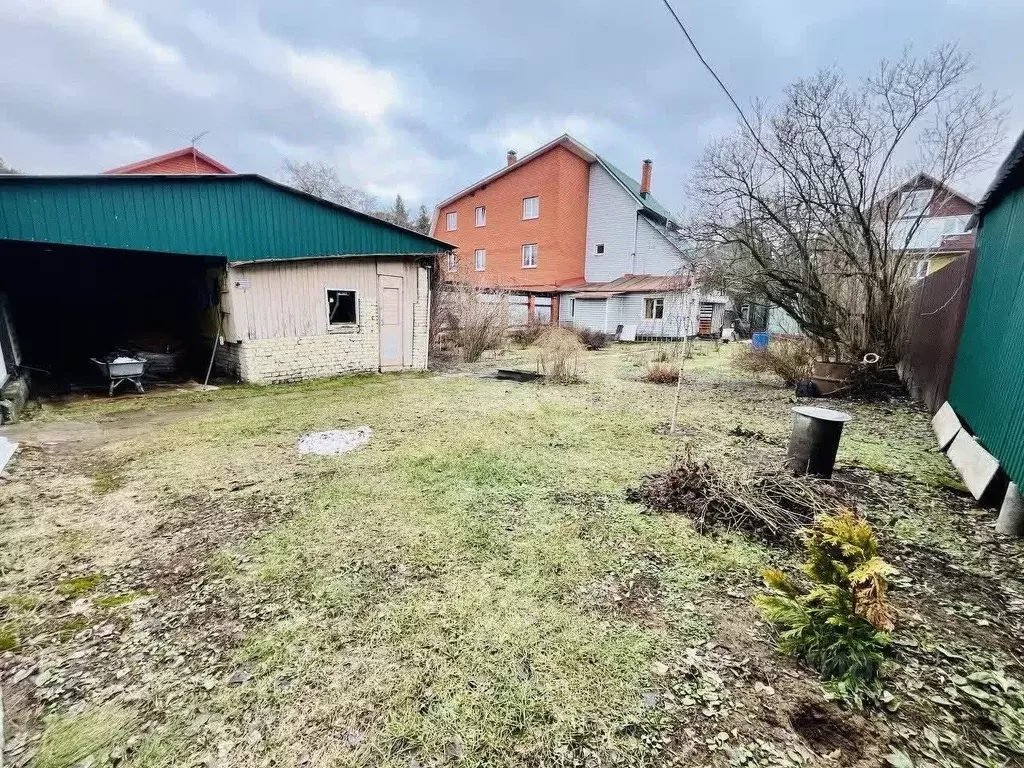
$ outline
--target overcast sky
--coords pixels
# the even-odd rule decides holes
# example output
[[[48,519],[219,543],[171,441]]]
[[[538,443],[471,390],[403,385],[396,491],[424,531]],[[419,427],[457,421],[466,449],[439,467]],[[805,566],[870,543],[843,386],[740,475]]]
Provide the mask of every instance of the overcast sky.
[[[733,128],[736,116],[685,43],[660,0],[381,0],[374,2],[322,0],[0,0],[0,156],[25,173],[92,173],[187,145],[189,136],[209,130],[199,147],[235,170],[279,177],[283,158],[329,161],[346,182],[384,198],[400,192],[414,204],[432,204],[503,165],[506,149],[524,153],[566,131],[635,176],[644,157],[654,158],[654,193],[675,211],[685,207],[685,181],[706,141]],[[1024,127],[1024,2],[1020,0],[715,0],[674,0],[674,5],[716,69],[743,105],[755,98],[775,99],[787,83],[832,63],[857,77],[910,43],[921,51],[952,40],[975,57],[978,80],[1010,98],[1009,140]],[[980,194],[993,169],[967,182],[965,192]]]

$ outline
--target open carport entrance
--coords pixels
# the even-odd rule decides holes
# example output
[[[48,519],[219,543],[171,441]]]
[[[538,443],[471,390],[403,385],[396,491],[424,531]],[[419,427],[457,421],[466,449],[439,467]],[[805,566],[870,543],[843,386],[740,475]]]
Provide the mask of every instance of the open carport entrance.
[[[34,391],[44,395],[87,389],[106,390],[106,380],[91,359],[121,352],[150,359],[147,381],[202,379],[217,330],[220,281],[224,266],[223,258],[0,240],[0,294],[5,295],[8,312],[20,349],[20,367],[31,371]]]

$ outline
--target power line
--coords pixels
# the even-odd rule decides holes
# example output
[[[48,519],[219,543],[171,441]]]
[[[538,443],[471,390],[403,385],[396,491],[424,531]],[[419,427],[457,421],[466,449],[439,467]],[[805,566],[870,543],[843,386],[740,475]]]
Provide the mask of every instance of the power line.
[[[735,108],[743,122],[753,137],[761,143],[742,109],[725,84],[704,57],[676,12],[668,0],[663,0],[664,4],[681,30],[698,58],[720,87]]]

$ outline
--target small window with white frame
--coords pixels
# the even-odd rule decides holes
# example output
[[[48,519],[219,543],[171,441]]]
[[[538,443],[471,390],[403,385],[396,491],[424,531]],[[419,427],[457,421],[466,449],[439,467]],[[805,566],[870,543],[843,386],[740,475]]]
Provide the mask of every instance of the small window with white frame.
[[[664,316],[664,297],[649,297],[644,299],[644,319],[649,320],[661,320]]]
[[[349,326],[355,326],[358,322],[358,299],[357,292],[353,290],[327,288],[326,292],[328,321],[328,327]]]
[[[595,244],[595,255],[603,255],[605,252],[605,244],[601,243]]]
[[[479,206],[475,208],[475,227],[484,227],[486,224],[486,206]]]
[[[537,268],[537,258],[538,248],[537,244],[524,244],[522,247],[522,268]]]
[[[450,232],[457,230],[457,212],[449,212],[446,216],[446,230]]]
[[[915,280],[920,280],[928,275],[930,266],[930,261],[926,259],[919,260],[915,260],[911,262],[911,277]]]
[[[486,267],[486,253],[485,249],[475,249],[474,255],[475,271],[484,271]]]
[[[450,252],[447,256],[447,271],[452,272],[457,271],[458,266],[457,261],[457,257],[454,252]]]
[[[929,189],[917,190],[904,193],[901,203],[900,217],[916,217],[924,214],[929,203],[933,195],[933,190]]]
[[[523,199],[523,220],[535,219],[539,218],[539,196],[534,196],[532,197],[527,197]]]

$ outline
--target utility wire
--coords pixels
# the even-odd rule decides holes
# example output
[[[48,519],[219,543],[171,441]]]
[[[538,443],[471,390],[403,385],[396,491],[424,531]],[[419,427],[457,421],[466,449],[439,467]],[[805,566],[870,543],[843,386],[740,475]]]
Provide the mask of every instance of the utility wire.
[[[746,127],[756,139],[757,135],[747,118],[744,112],[723,81],[704,57],[676,12],[668,0],[662,1],[683,33],[698,58],[720,87],[735,108]]]

